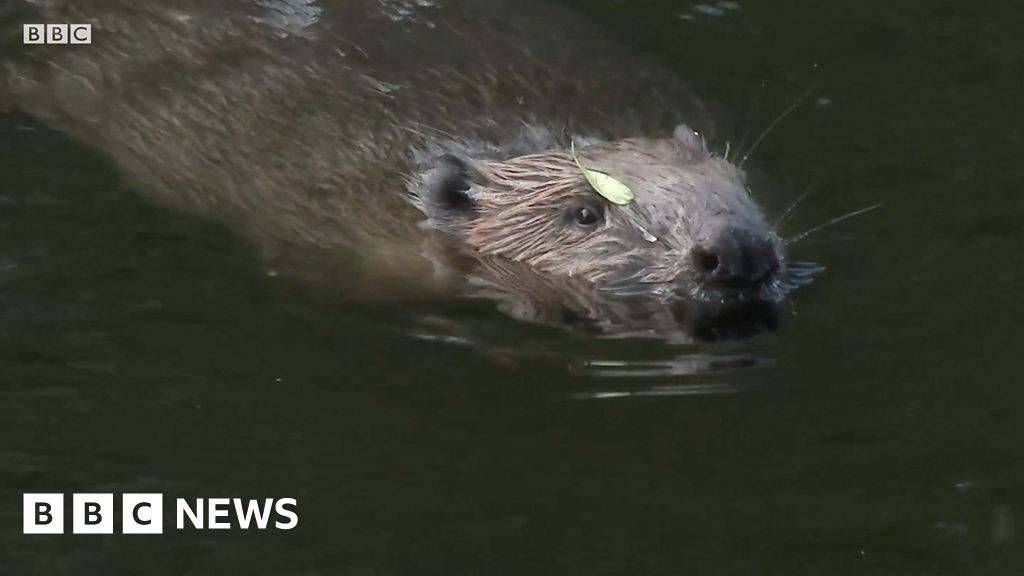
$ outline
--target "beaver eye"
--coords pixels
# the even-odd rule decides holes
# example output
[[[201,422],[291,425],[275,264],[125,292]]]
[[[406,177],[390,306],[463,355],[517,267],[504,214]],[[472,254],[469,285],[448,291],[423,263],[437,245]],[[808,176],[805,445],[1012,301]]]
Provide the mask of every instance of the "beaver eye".
[[[602,211],[595,205],[588,203],[584,203],[573,208],[572,215],[574,222],[581,226],[592,226],[598,223],[602,217]]]

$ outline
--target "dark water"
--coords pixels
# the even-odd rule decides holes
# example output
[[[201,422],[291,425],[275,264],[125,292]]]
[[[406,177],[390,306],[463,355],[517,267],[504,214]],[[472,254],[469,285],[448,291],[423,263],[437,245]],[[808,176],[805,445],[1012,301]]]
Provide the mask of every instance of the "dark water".
[[[792,235],[844,212],[883,201],[883,208],[809,237],[792,248],[794,256],[827,264],[827,274],[795,296],[779,332],[737,344],[701,345],[677,351],[676,376],[602,378],[565,358],[641,359],[666,352],[653,343],[596,341],[518,325],[479,303],[367,304],[317,296],[264,271],[247,246],[217,227],[152,208],[122,186],[101,158],[22,117],[0,117],[0,574],[1019,574],[1024,564],[1013,525],[1024,497],[1024,431],[1020,369],[1024,165],[1019,161],[1024,113],[1024,7],[1011,2],[904,1],[744,3],[737,9],[670,1],[573,1],[625,45],[671,65],[717,106],[723,125],[716,146],[749,144],[808,88],[815,92],[761,143],[751,161],[762,202],[777,215],[810,184],[816,187],[782,228]],[[22,536],[21,492],[160,492],[172,497],[297,497],[300,525],[292,531],[167,531],[163,536]],[[562,356],[534,359],[413,338],[409,317],[426,313],[457,318],[525,349],[558,347]]]

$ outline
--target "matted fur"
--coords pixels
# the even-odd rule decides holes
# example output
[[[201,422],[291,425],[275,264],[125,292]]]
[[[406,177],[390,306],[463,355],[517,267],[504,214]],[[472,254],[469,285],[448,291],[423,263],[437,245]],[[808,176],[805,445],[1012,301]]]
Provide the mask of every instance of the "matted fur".
[[[657,139],[635,138],[592,144],[579,150],[583,164],[611,175],[631,187],[636,199],[625,205],[612,204],[592,188],[568,151],[557,149],[499,160],[463,159],[472,175],[465,184],[467,205],[456,207],[440,202],[416,202],[429,217],[431,225],[458,236],[479,253],[525,263],[547,274],[585,280],[600,288],[624,294],[686,295],[704,298],[717,296],[705,286],[691,256],[694,247],[713,240],[725,230],[743,229],[772,241],[781,261],[781,243],[768,229],[761,211],[750,196],[740,169],[706,150],[701,140],[690,138]],[[574,223],[572,212],[583,203],[603,210],[603,218],[591,227]],[[410,182],[414,196],[431,195],[432,179]]]

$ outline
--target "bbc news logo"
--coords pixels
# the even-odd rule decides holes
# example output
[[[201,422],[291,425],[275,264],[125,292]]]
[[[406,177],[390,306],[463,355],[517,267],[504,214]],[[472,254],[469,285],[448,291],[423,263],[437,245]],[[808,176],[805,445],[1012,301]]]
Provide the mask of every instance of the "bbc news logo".
[[[23,44],[91,44],[91,24],[23,24]]]
[[[193,529],[269,529],[290,530],[298,525],[297,502],[295,498],[267,499],[260,500],[233,498],[184,499],[178,497],[175,501],[175,526],[176,530]],[[114,494],[78,493],[72,495],[71,524],[73,534],[114,534],[115,525]],[[163,495],[158,493],[121,494],[120,521],[122,534],[163,534]],[[65,495],[60,493],[23,494],[23,534],[63,534],[65,527]]]

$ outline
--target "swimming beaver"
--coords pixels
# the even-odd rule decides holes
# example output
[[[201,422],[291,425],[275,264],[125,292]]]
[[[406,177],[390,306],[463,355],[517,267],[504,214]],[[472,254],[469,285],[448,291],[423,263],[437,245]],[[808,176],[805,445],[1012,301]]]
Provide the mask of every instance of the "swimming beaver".
[[[246,0],[229,4],[183,0],[22,0],[8,3],[0,84],[0,101],[107,153],[134,187],[161,202],[222,220],[254,239],[274,267],[323,276],[340,260],[345,282],[378,291],[381,287],[457,283],[469,292],[495,298],[506,312],[521,318],[558,323],[579,320],[603,330],[678,323],[678,312],[666,312],[667,301],[764,302],[782,296],[787,268],[781,244],[750,195],[740,168],[708,150],[701,135],[713,130],[701,104],[680,81],[657,66],[632,57],[570,13],[548,6],[498,0]],[[92,23],[92,45],[20,46],[22,22]],[[608,201],[592,188],[567,148],[577,145],[581,165],[612,176],[633,190],[634,200],[622,206]]]

